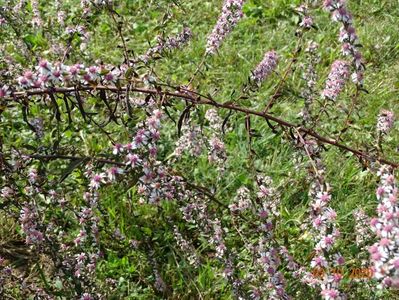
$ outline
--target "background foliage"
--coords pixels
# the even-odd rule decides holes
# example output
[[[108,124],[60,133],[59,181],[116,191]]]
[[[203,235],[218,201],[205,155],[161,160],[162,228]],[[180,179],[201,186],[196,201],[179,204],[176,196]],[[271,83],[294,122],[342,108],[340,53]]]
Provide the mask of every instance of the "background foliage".
[[[142,54],[156,42],[156,36],[174,36],[186,25],[193,31],[193,38],[185,48],[168,53],[136,72],[142,75],[152,72],[165,83],[176,86],[188,82],[203,58],[207,36],[214,26],[223,1],[140,1],[119,1],[116,7],[116,23],[108,11],[100,9],[82,20],[79,1],[67,0],[61,2],[62,8],[71,12],[66,24],[83,24],[91,34],[87,47],[80,49],[81,40],[75,36],[70,41],[64,27],[56,23],[56,9],[52,1],[39,1],[44,24],[39,30],[29,25],[33,10],[29,4],[5,25],[0,25],[2,50],[0,61],[2,69],[9,70],[7,56],[16,62],[13,72],[19,73],[35,64],[40,57],[55,62],[61,58],[54,49],[58,39],[74,46],[65,63],[93,64],[97,61],[117,65],[123,63],[123,48],[117,32],[118,21],[131,54]],[[197,267],[190,266],[174,241],[172,220],[179,219],[175,203],[166,201],[157,206],[140,202],[133,179],[101,190],[101,203],[104,213],[100,225],[104,258],[97,267],[98,282],[113,282],[106,299],[200,298],[205,299],[232,299],[231,287],[221,275],[223,267],[212,259],[213,251],[204,239],[199,241],[197,251],[203,262]],[[228,155],[224,174],[208,163],[206,153],[195,159],[186,154],[173,166],[195,184],[207,187],[225,205],[230,204],[238,188],[252,185],[255,174],[262,173],[271,177],[281,195],[281,221],[276,229],[276,234],[299,263],[309,265],[313,244],[300,225],[306,219],[309,205],[307,173],[295,159],[295,150],[283,135],[274,133],[262,119],[252,119],[252,127],[256,132],[250,150],[244,115],[234,114],[229,120],[225,141]],[[267,50],[276,49],[281,58],[277,71],[253,94],[238,104],[258,110],[263,108],[275,89],[279,78],[290,60],[298,39],[295,34],[299,18],[293,9],[302,2],[283,0],[260,1],[250,0],[243,6],[245,16],[215,55],[206,59],[203,70],[192,83],[193,88],[222,102],[228,101],[241,92],[251,72]],[[394,0],[347,1],[353,14],[367,67],[364,86],[367,91],[360,94],[354,113],[350,116],[351,125],[341,138],[348,144],[356,148],[376,148],[376,118],[383,107],[399,113],[399,30],[399,2]],[[3,106],[0,125],[4,151],[15,149],[48,153],[54,148],[80,156],[109,156],[111,140],[126,143],[131,137],[131,129],[146,117],[144,111],[136,111],[133,118],[122,117],[129,126],[121,126],[111,122],[104,129],[110,134],[106,135],[93,124],[86,124],[76,111],[72,114],[73,122],[68,124],[66,110],[62,107],[62,122],[57,122],[43,101],[30,106],[29,119],[41,115],[44,121],[44,136],[37,139],[23,120],[22,112],[13,105]],[[347,259],[345,269],[359,267],[369,254],[361,252],[355,245],[356,234],[352,212],[361,207],[372,217],[378,204],[375,195],[377,177],[363,168],[356,157],[330,147],[322,154],[327,172],[325,176],[332,187],[332,207],[337,211],[339,228],[344,237],[338,249]],[[6,210],[0,213],[0,254],[18,271],[40,281],[50,270],[41,270],[37,265],[45,265],[46,257],[32,257],[18,225]],[[316,67],[321,79],[317,84],[322,88],[332,62],[340,56],[340,47],[337,40],[338,26],[330,21],[330,15],[317,6],[311,11],[317,28],[305,33],[306,40],[314,40],[320,44],[321,63]],[[68,161],[35,162],[35,166],[50,180],[56,181],[70,203],[80,207],[86,179],[83,175],[83,168],[72,168]],[[299,91],[304,85],[300,66],[305,57],[300,56],[285,85],[285,89],[271,113],[298,124],[303,101],[290,91]],[[321,121],[315,130],[327,136],[336,136],[343,127],[354,90],[354,86],[348,86],[329,115],[321,115]],[[172,156],[178,136],[177,125],[172,122],[164,123],[159,152],[164,161],[176,159]],[[351,281],[346,285],[352,299],[376,299],[380,297],[399,297],[396,291],[376,293],[367,287],[370,282],[358,283]],[[399,161],[399,136],[397,125],[386,139],[382,149],[384,156],[393,161]],[[99,123],[106,115],[105,107],[94,97],[85,101],[89,110],[98,114],[94,117]],[[311,299],[311,289],[292,283],[286,290],[296,299]],[[154,288],[154,265],[150,257],[154,257],[169,293],[161,293]],[[227,233],[226,240],[231,247],[239,248],[240,242],[236,235]],[[134,247],[132,241],[151,241],[152,251]],[[185,105],[179,102],[169,111],[176,121]],[[193,118],[204,116],[206,108],[198,107]],[[195,235],[186,224],[178,224],[181,229]],[[213,210],[225,210],[217,204],[212,204]],[[15,288],[13,298],[22,299]],[[228,111],[221,111],[221,117],[227,116]],[[226,213],[224,223],[231,217]],[[9,75],[2,72],[3,79]]]

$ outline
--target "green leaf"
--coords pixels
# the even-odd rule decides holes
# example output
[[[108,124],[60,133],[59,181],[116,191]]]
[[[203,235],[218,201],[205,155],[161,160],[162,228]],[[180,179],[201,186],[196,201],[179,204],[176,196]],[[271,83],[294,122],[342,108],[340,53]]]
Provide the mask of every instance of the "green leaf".
[[[63,182],[73,171],[75,169],[82,164],[88,162],[89,160],[88,156],[83,158],[77,159],[76,160],[72,160],[66,169],[63,173],[59,180],[59,183]]]
[[[142,229],[145,234],[149,236],[153,235],[152,234],[152,230],[151,229],[147,227],[143,227]]]

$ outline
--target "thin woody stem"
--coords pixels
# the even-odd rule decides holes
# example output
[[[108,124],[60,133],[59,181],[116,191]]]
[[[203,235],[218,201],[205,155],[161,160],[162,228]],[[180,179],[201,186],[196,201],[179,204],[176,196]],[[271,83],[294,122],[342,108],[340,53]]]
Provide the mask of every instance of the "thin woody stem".
[[[374,156],[368,153],[358,149],[352,148],[344,144],[338,142],[337,140],[322,136],[312,130],[285,120],[274,116],[268,113],[262,112],[228,103],[220,103],[206,96],[193,95],[189,93],[175,92],[158,89],[152,89],[136,87],[131,87],[129,91],[145,94],[167,96],[180,99],[199,105],[209,105],[217,108],[221,108],[260,117],[270,121],[275,122],[283,127],[295,129],[316,139],[322,143],[334,146],[344,151],[353,153],[355,155],[371,161],[378,161],[381,163],[389,165],[395,168],[399,168],[399,163],[391,161],[379,156]],[[61,87],[55,88],[29,90],[22,92],[14,92],[11,97],[4,98],[7,100],[16,100],[30,96],[57,93],[72,93],[76,91],[89,91],[102,90],[114,92],[122,92],[127,89],[124,87],[98,85],[96,86]]]
[[[281,89],[284,85],[290,72],[292,68],[292,66],[296,61],[301,48],[302,38],[303,40],[302,36],[301,36],[297,43],[292,57],[281,79],[280,80],[274,93],[271,97],[264,110],[264,113],[267,113],[272,106],[273,106],[274,102],[278,97]]]
[[[129,56],[128,51],[124,37],[122,31],[121,25],[116,19],[114,13],[115,15],[115,11],[111,10],[110,9],[110,13],[111,17],[117,28],[118,34],[122,42],[123,49],[124,53],[125,61],[128,65],[129,63]]]
[[[197,67],[188,84],[186,85],[189,86],[190,86],[198,74],[201,70],[204,64],[207,57],[207,54],[205,54],[202,59],[200,63]]]
[[[87,156],[78,156],[80,157],[74,156],[62,155],[58,154],[50,155],[45,155],[32,154],[28,155],[22,155],[33,159],[37,159],[41,160],[44,159],[53,160],[57,159],[72,160],[85,160],[83,159],[92,160],[102,163],[115,165],[122,166],[126,166],[126,164],[124,163],[106,159],[93,157]]]

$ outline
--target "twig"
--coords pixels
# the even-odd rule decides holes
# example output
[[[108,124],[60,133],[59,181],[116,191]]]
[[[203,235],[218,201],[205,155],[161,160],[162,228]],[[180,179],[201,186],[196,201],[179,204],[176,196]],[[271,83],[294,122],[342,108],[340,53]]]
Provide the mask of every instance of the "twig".
[[[117,28],[118,34],[122,42],[124,52],[125,62],[127,64],[129,64],[129,56],[128,51],[122,31],[121,26],[116,19],[114,15],[116,13],[112,10],[110,10],[110,14]]]
[[[35,159],[39,159],[39,160],[43,159],[54,160],[58,159],[71,160],[84,160],[84,159],[97,161],[98,162],[106,164],[111,164],[121,166],[126,166],[126,164],[124,163],[106,159],[93,157],[87,156],[81,156],[83,157],[77,156],[72,156],[56,154],[52,155],[46,155],[31,154],[27,155],[23,155],[30,158]]]
[[[299,54],[301,46],[302,40],[302,34],[298,41],[294,51],[293,56],[290,61],[281,79],[280,80],[274,93],[271,97],[265,108],[263,112],[267,113],[274,103],[275,99],[277,99],[279,95],[281,89],[284,85],[288,76],[288,75],[292,68],[292,65],[296,62],[298,54]]]

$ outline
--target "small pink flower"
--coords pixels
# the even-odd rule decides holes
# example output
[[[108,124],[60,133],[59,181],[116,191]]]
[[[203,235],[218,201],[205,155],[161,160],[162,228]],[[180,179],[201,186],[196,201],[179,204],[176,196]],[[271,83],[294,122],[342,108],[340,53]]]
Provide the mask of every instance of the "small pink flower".
[[[323,256],[317,256],[316,258],[315,256],[311,262],[311,267],[314,268],[316,267],[325,268],[329,265],[328,264],[325,257]]]
[[[114,145],[113,149],[113,153],[114,155],[118,155],[119,153],[123,151],[123,146],[120,144],[118,143]]]
[[[105,175],[102,173],[98,173],[100,174],[95,174],[92,178],[90,184],[90,188],[95,190],[99,188],[103,182],[104,184],[105,182]]]
[[[4,98],[10,95],[10,92],[8,86],[4,85],[0,88],[0,98]]]
[[[123,174],[124,172],[121,168],[113,167],[112,167],[108,169],[107,172],[108,179],[111,181],[115,181],[116,180],[116,176],[119,174]]]
[[[30,83],[28,79],[23,76],[22,76],[17,79],[18,83],[22,88],[26,88],[30,87]]]
[[[42,75],[49,76],[52,70],[52,66],[49,62],[45,60],[41,60],[37,68],[40,74]]]
[[[312,27],[313,25],[313,18],[309,16],[305,16],[302,20],[300,24],[298,25],[300,26],[308,29]]]
[[[126,157],[126,162],[127,160],[126,165],[130,166],[129,165],[133,168],[134,168],[139,164],[141,163],[141,160],[137,154],[128,154]]]

